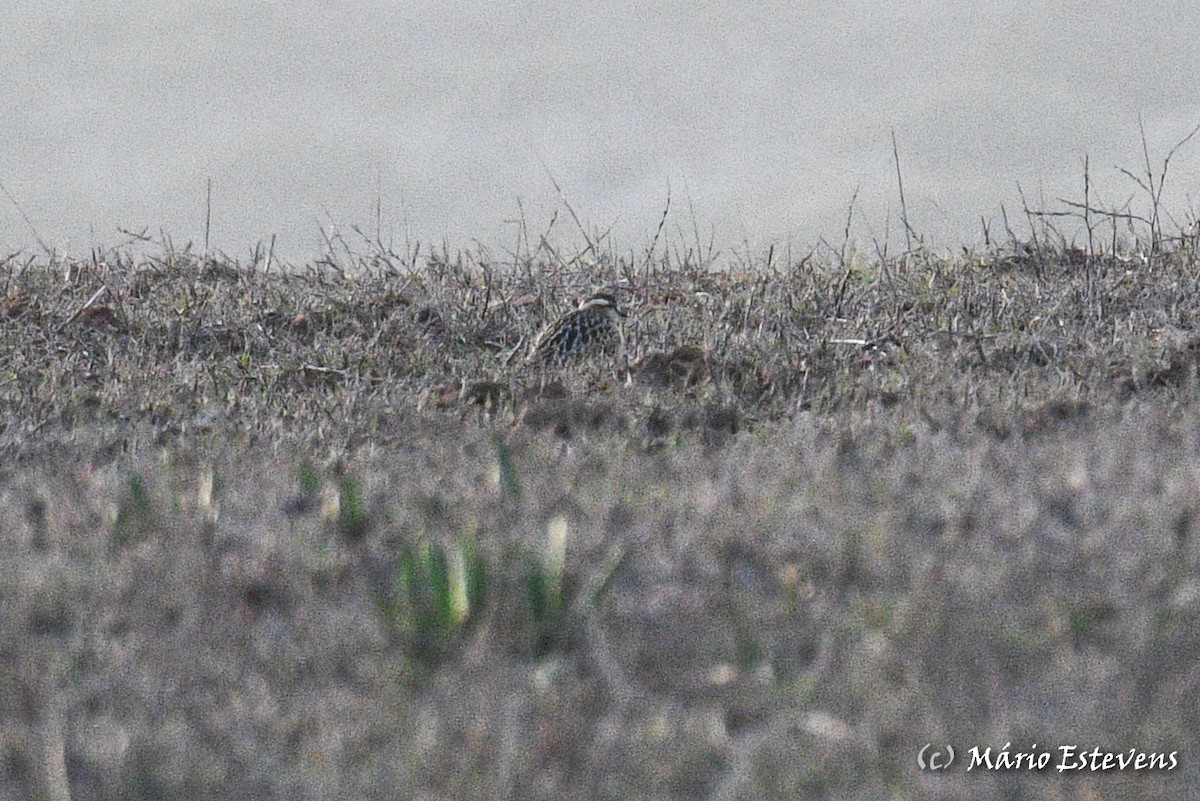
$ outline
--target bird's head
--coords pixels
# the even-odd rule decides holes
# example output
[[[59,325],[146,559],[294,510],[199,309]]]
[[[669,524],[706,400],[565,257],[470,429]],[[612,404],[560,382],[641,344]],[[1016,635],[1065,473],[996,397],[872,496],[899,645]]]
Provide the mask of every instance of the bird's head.
[[[627,313],[619,307],[615,290],[608,288],[603,288],[595,292],[586,299],[580,306],[580,310],[593,309],[610,311],[618,316],[623,318],[627,316]]]

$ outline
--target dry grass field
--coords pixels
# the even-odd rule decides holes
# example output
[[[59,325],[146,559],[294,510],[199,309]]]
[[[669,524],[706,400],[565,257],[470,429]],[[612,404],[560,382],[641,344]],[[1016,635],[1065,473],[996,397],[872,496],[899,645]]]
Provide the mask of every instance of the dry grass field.
[[[154,799],[1174,799],[1200,796],[1200,259],[1188,239],[1119,257],[1048,246],[1000,247],[947,259],[920,251],[885,259],[851,251],[756,258],[713,272],[695,252],[490,260],[485,253],[344,257],[290,272],[170,250],[148,256],[118,249],[84,260],[8,257],[0,276],[0,800],[140,801]],[[617,286],[627,316],[625,355],[547,368],[523,359],[539,329],[598,286]],[[942,773],[917,766],[924,745],[954,746],[958,761]],[[1078,756],[1098,749],[1144,762],[1100,771]],[[995,763],[1004,747],[1018,766],[971,764],[970,748]]]

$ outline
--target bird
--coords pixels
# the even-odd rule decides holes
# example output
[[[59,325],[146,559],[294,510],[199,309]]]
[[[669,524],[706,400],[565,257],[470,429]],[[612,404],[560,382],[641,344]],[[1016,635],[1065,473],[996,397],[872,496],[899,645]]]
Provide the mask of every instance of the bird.
[[[618,307],[615,290],[604,288],[595,292],[579,304],[578,308],[561,317],[543,331],[534,344],[529,361],[543,363],[563,363],[592,353],[610,353],[617,348],[624,349],[624,337],[620,324],[626,313]]]

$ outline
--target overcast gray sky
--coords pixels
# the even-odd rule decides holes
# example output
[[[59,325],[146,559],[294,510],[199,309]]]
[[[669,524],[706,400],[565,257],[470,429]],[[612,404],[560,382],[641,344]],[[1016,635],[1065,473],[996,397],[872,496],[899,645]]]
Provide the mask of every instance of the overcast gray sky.
[[[648,245],[671,187],[670,238],[692,231],[691,212],[720,249],[840,239],[849,201],[857,189],[855,238],[899,237],[890,132],[895,129],[913,226],[945,248],[980,241],[980,217],[998,221],[1000,204],[1019,211],[1018,182],[1030,198],[1082,197],[1082,157],[1090,154],[1094,187],[1108,206],[1119,205],[1138,188],[1113,167],[1141,168],[1140,112],[1155,163],[1200,121],[1200,14],[1187,2],[850,2],[590,3],[396,2],[65,2],[10,0],[0,7],[0,180],[49,247],[77,254],[122,241],[118,227],[167,234],[178,244],[203,238],[206,180],[213,186],[212,245],[236,257],[276,234],[278,252],[299,263],[320,252],[319,224],[353,238],[350,225],[373,231],[378,199],[384,239],[512,249],[520,207],[535,235],[561,207],[546,169],[587,224],[611,231],[618,252]],[[1200,136],[1171,162],[1165,205],[1179,218],[1190,217],[1200,185]],[[36,246],[36,238],[11,201],[0,196],[0,255]]]

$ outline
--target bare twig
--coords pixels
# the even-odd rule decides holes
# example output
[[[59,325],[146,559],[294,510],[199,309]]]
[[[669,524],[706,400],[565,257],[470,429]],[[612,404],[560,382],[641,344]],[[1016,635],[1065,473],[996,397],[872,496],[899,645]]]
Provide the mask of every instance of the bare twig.
[[[211,177],[207,179],[206,192],[206,210],[205,221],[204,250],[203,257],[207,260],[209,253],[211,221],[211,196],[212,182]]]
[[[846,261],[846,252],[850,238],[853,213],[853,210],[860,188],[856,187],[849,204],[848,208],[846,221],[843,234],[843,240],[839,252],[839,266],[844,268]]]
[[[834,302],[835,316],[841,316],[841,309],[851,272],[851,266],[847,264],[846,251],[848,245],[854,205],[859,191],[857,187],[850,201],[846,222],[843,241],[839,253],[839,266],[842,272]]]
[[[1022,207],[1026,216],[1030,229],[1030,234],[1034,250],[1040,253],[1041,249],[1041,244],[1039,239],[1038,226],[1035,225],[1034,220],[1040,216],[1044,216],[1042,212],[1036,212],[1032,211],[1027,201],[1021,184],[1018,181],[1017,185],[1018,195],[1022,202]]]
[[[668,180],[666,201],[661,218],[649,247],[646,252],[646,256],[643,268],[643,273],[648,277],[653,260],[653,256],[662,231],[665,225],[671,205],[671,188]]]
[[[902,174],[898,154],[898,147],[894,128],[891,133],[893,148],[893,156],[896,167],[898,187],[901,206],[901,215],[905,233],[907,249],[911,252],[913,248],[912,243],[912,229],[908,217],[905,196],[903,187]]]
[[[1061,198],[1056,198],[1056,201],[1076,211],[1048,211],[1027,209],[1026,213],[1034,218],[1082,218],[1085,213],[1103,216],[1131,222],[1138,222],[1149,225],[1152,221],[1145,217],[1126,210],[1111,210]]]
[[[1084,166],[1084,222],[1088,237],[1088,255],[1090,260],[1095,257],[1094,240],[1094,230],[1091,219],[1090,180],[1089,157],[1085,153]]]
[[[599,257],[599,252],[572,206],[566,198],[554,176],[547,165],[543,162],[542,166],[545,170],[558,195],[560,200],[567,209],[588,246],[586,251],[591,251],[594,256]]]
[[[53,259],[54,253],[45,242],[29,217],[15,198],[4,185],[3,182],[0,182],[0,189],[13,206],[17,211],[31,231],[39,245],[46,254]]]

